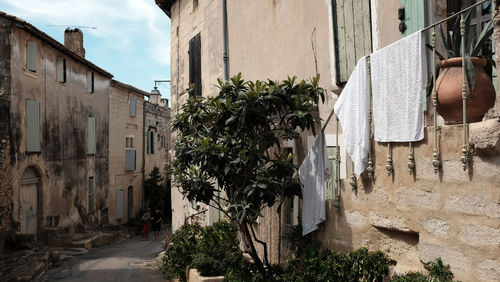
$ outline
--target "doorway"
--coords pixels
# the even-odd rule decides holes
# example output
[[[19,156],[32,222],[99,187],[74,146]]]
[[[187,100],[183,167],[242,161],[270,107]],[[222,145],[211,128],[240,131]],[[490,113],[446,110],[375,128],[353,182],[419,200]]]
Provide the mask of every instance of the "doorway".
[[[40,183],[40,179],[37,173],[33,167],[27,167],[21,177],[20,194],[20,214],[21,228],[20,232],[23,234],[36,234],[38,227],[38,216],[39,212],[38,197],[38,192]]]
[[[127,217],[129,220],[133,218],[133,186],[129,186],[128,188],[127,207]]]

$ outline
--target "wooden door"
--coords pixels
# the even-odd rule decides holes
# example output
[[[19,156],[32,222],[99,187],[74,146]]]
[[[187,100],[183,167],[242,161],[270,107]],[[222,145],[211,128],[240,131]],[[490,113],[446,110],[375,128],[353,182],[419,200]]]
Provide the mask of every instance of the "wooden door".
[[[38,193],[39,179],[37,175],[33,169],[29,168],[25,170],[21,179],[20,194],[20,212],[21,230],[20,230],[22,234],[36,234],[38,225]]]

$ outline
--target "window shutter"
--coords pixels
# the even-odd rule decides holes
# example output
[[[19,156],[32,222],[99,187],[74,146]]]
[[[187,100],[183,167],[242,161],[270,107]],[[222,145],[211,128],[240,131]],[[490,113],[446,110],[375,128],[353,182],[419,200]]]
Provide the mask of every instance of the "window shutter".
[[[94,177],[89,177],[88,182],[88,213],[93,213],[94,211],[94,190]]]
[[[27,126],[26,130],[27,134],[27,149],[26,147],[27,152],[40,152],[40,106],[38,101],[33,101],[27,100],[26,110]]]
[[[132,171],[136,169],[136,151],[132,149],[126,149],[126,171]]]
[[[58,81],[63,83],[66,82],[66,61],[64,58],[58,57],[57,60],[57,79]]]
[[[339,85],[347,81],[357,62],[360,58],[371,53],[372,47],[370,13],[370,0],[359,0],[355,1],[349,0],[333,0],[333,14],[334,36],[336,64],[336,83]]]
[[[37,58],[37,44],[31,41],[27,41],[26,52],[26,68],[31,71],[36,72]]]
[[[155,140],[154,135],[154,131],[150,131],[151,136],[150,141],[151,139],[151,154],[154,154],[155,150],[154,150],[155,148],[154,143],[155,145],[154,138]]]
[[[404,37],[420,30],[426,27],[426,0],[400,0],[400,4],[405,10],[405,18],[404,22],[406,25],[406,30],[400,34]],[[427,99],[426,90],[424,90],[422,94],[423,110],[426,111],[427,109]],[[433,70],[430,67],[429,70]]]
[[[94,73],[92,71],[88,71],[87,74],[87,92],[90,93],[94,93]]]
[[[191,39],[189,43],[189,80],[190,88],[194,83],[194,88],[191,95],[197,96],[201,96],[202,94],[201,68],[201,36],[199,32],[198,34]]]
[[[136,97],[132,96],[130,100],[130,115],[131,117],[135,117],[136,115]]]
[[[147,154],[151,154],[151,135],[149,130],[147,133]]]
[[[96,153],[96,121],[95,117],[88,117],[88,154],[90,154],[91,155]]]
[[[117,214],[116,218],[118,219],[122,219],[124,215],[124,191],[122,190],[118,190],[117,193],[116,201],[117,207]]]

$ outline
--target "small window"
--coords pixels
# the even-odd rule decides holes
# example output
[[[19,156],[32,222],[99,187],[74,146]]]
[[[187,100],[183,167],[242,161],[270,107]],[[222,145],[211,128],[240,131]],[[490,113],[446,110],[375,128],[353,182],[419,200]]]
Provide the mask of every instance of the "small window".
[[[90,71],[88,71],[87,74],[87,92],[90,93],[94,93],[94,72]]]
[[[57,60],[57,78],[58,82],[65,83],[66,81],[66,59],[61,57],[58,57]]]
[[[193,10],[198,7],[198,0],[193,0]]]
[[[137,101],[136,97],[132,96],[130,100],[130,108],[129,113],[130,117],[135,117],[136,115],[136,103],[137,105],[136,101]]]
[[[35,42],[31,41],[27,41],[26,50],[26,69],[30,71],[35,72],[37,71],[37,45]]]
[[[189,85],[192,89],[189,96],[202,96],[202,82],[201,49],[201,36],[199,32],[197,35],[192,38],[189,42]]]
[[[154,143],[155,132],[151,130],[149,130],[147,134],[147,153],[150,154],[154,154]]]
[[[93,176],[88,178],[88,212],[89,214],[94,212],[94,178]]]
[[[126,148],[129,149],[133,149],[134,147],[134,138],[132,137],[126,137]]]

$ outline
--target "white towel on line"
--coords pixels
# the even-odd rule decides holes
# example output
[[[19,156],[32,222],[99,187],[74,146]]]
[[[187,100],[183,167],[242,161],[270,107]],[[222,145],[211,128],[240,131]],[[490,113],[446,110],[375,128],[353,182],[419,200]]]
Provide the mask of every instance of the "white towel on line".
[[[323,132],[320,132],[315,141],[301,165],[298,172],[299,174],[300,181],[303,185],[302,190],[303,203],[302,204],[302,235],[305,235],[317,229],[320,223],[326,220],[325,199],[324,187],[325,181],[325,173],[328,169],[326,151],[324,144]]]
[[[373,105],[374,139],[379,142],[409,142],[422,140],[424,136],[422,98],[427,82],[427,64],[425,50],[425,39],[422,31],[418,31],[390,45],[371,54],[371,74]]]
[[[362,57],[358,62],[353,71],[339,98],[334,106],[334,111],[340,121],[346,144],[346,149],[354,163],[355,173],[357,177],[366,169],[367,165],[368,154],[370,149],[369,122],[368,116],[370,104],[369,87],[368,83],[369,79],[367,69],[367,57]]]

